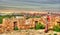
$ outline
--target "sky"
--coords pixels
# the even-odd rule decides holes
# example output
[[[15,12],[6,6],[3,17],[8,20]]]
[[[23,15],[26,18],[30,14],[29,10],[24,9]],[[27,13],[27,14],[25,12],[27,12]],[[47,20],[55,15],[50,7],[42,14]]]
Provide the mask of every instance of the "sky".
[[[60,0],[0,0],[0,10],[3,9],[19,9],[32,10],[42,10],[51,11],[49,10],[53,11],[57,11],[60,12]]]

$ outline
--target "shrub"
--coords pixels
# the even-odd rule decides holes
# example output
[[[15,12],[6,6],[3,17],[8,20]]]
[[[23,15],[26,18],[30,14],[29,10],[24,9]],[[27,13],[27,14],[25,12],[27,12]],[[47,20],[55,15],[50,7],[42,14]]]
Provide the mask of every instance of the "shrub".
[[[57,35],[55,32],[54,35]]]
[[[17,25],[14,29],[14,30],[18,30],[18,29]]]
[[[57,25],[53,27],[53,30],[57,32],[60,32],[60,27]]]
[[[4,18],[0,17],[0,25],[2,23],[2,19]]]
[[[43,24],[39,23],[36,24],[36,29],[44,29],[45,27]]]
[[[4,17],[5,18],[10,18],[14,16],[10,15],[0,15],[0,23],[2,23]]]

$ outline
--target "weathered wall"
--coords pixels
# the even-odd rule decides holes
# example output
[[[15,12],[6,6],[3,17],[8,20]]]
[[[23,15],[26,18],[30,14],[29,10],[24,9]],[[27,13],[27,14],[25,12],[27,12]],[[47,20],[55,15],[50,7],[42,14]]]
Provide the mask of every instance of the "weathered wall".
[[[13,31],[14,28],[14,22],[16,22],[16,25],[17,25],[18,29],[30,29],[30,28],[35,28],[35,21],[38,21],[38,23],[41,22],[42,24],[46,25],[46,20],[45,20],[46,18],[42,17],[41,18],[29,18],[29,19],[25,19],[25,18],[5,18],[3,19],[2,27],[0,28],[0,31],[1,29],[3,30],[4,29],[5,29],[5,31]],[[51,16],[51,20],[48,25],[49,28],[53,28],[54,25],[57,25],[57,21],[60,22],[60,17],[57,16]],[[2,28],[4,28],[2,29]],[[0,25],[1,26],[1,25]]]

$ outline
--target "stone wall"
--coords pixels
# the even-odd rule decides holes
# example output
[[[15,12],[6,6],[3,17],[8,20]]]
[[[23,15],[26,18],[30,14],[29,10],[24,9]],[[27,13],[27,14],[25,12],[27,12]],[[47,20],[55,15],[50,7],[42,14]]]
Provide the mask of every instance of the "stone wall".
[[[3,25],[1,23],[0,26],[0,33],[3,33],[4,31],[5,30]]]
[[[26,29],[35,28],[35,21],[38,21],[38,24],[40,22],[45,25],[46,25],[46,20],[45,19],[47,18],[42,17],[40,18],[28,18],[30,19],[22,18],[4,18],[3,21],[2,25],[0,25],[1,26],[0,30],[6,29],[4,30],[7,31],[13,31],[14,29],[14,22],[16,22],[16,24],[15,24],[18,28],[19,29]],[[57,25],[57,21],[60,22],[60,17],[57,16],[53,17],[55,16],[51,16],[51,20],[49,24],[48,25],[49,29],[50,28],[52,27],[52,29],[54,25]]]
[[[5,31],[12,31],[13,29],[13,24],[11,20],[12,19],[6,18],[4,18],[3,21],[3,25],[5,29]]]

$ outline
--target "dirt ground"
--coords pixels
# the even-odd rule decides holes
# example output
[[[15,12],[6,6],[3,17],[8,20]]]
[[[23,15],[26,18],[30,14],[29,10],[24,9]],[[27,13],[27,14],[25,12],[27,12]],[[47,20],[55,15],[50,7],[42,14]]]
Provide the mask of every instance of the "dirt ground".
[[[54,35],[55,32],[57,35],[60,35],[60,32],[49,31],[48,33],[45,33],[44,30],[37,30],[31,29],[33,30],[30,29],[28,30],[21,30],[9,32],[7,32],[0,34],[1,35]]]

